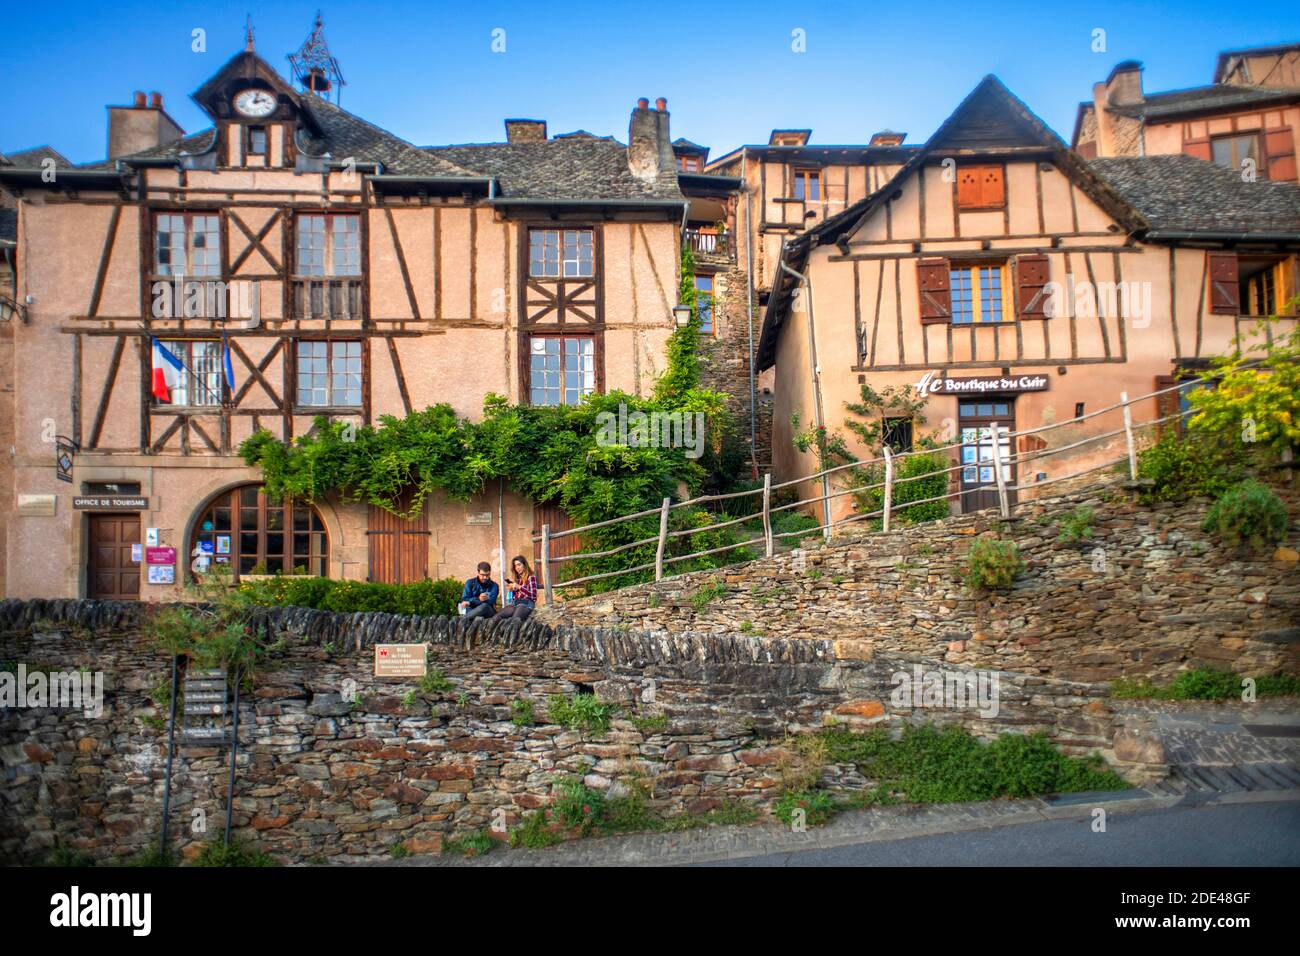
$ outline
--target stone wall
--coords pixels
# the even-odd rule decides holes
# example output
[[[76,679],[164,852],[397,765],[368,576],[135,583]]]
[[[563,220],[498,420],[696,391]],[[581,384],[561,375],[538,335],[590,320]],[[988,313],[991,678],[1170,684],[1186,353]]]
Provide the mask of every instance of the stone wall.
[[[547,804],[557,775],[583,774],[588,785],[614,793],[638,780],[648,785],[659,810],[701,812],[731,798],[765,805],[780,777],[785,737],[836,720],[857,728],[917,722],[960,722],[981,736],[1041,730],[1066,749],[1108,751],[1119,727],[1101,686],[1000,672],[996,712],[891,699],[894,674],[914,669],[965,676],[970,670],[876,651],[867,640],[657,633],[511,623],[369,614],[343,615],[293,608],[264,612],[257,624],[283,645],[260,666],[242,695],[234,832],[287,862],[381,857],[399,843],[412,852],[437,852],[446,836],[517,823],[522,813]],[[0,658],[6,669],[57,671],[83,667],[106,674],[103,716],[50,707],[0,710],[0,861],[37,861],[57,844],[95,857],[128,856],[157,841],[167,753],[166,710],[157,690],[170,686],[170,659],[141,636],[138,605],[53,600],[0,603]],[[176,749],[170,839],[190,855],[223,828],[229,750],[187,745]],[[428,643],[430,664],[443,672],[451,689],[423,693],[414,679],[377,679],[372,675],[375,643]],[[548,697],[589,691],[620,708],[606,734],[581,733],[547,722]],[[512,702],[532,701],[536,724],[512,724]],[[361,704],[342,699],[346,680],[354,680]],[[192,831],[197,810],[206,819],[206,833]]]
[[[733,417],[740,439],[749,448],[751,395],[750,380],[750,330],[747,274],[744,269],[733,265],[732,269],[715,273],[714,335],[702,335],[699,349],[701,386],[721,391],[727,398],[727,406]],[[759,405],[755,426],[755,447],[749,450],[748,457],[760,473],[771,469],[771,402],[758,395]],[[755,299],[756,313],[753,320],[753,346],[757,348],[762,322]],[[748,468],[743,478],[751,477]]]
[[[823,545],[818,532],[799,550],[714,571],[693,572],[652,584],[569,601],[539,612],[543,618],[590,625],[732,633],[745,632],[813,640],[829,635],[867,642],[874,650],[1081,681],[1106,681],[1121,676],[1165,678],[1191,665],[1230,668],[1246,674],[1300,671],[1300,585],[1296,546],[1300,495],[1284,495],[1291,521],[1287,546],[1262,555],[1228,553],[1199,528],[1209,501],[1141,505],[1115,484],[1108,491],[1072,494],[1021,504],[1016,519],[1005,526],[989,511]],[[1007,592],[972,593],[960,583],[961,566],[978,536],[1003,536],[1015,541],[1028,567]],[[1082,504],[1095,510],[1091,538],[1072,544],[1059,542],[1060,518]]]

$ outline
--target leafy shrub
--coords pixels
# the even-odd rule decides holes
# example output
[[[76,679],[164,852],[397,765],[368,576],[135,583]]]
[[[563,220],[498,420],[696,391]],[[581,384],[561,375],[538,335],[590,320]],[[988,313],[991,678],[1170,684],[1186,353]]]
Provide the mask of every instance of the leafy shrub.
[[[1058,541],[1064,543],[1072,543],[1092,538],[1092,525],[1094,518],[1094,512],[1092,508],[1086,505],[1079,505],[1068,515],[1061,519]]]
[[[482,830],[474,833],[448,839],[443,842],[444,852],[457,854],[471,858],[485,855],[493,850],[497,846],[497,841],[487,833]]]
[[[216,840],[205,843],[194,862],[195,867],[267,867],[279,865],[274,859],[257,849],[233,839],[229,844]]]
[[[462,591],[463,583],[454,578],[399,584],[291,576],[277,576],[266,580],[241,582],[239,589],[253,604],[269,606],[298,606],[344,613],[369,611],[426,616],[453,616]]]
[[[1234,486],[1223,493],[1208,510],[1201,527],[1214,536],[1226,547],[1236,548],[1246,541],[1255,550],[1261,550],[1285,540],[1288,517],[1284,504],[1272,490],[1258,481],[1251,479]]]
[[[945,495],[948,491],[949,477],[945,470],[950,466],[942,452],[917,453],[896,460],[891,507],[891,526],[913,524],[950,517],[950,503],[945,499],[931,501],[925,500]],[[853,495],[859,514],[883,510],[884,492],[882,488],[860,490]],[[884,482],[884,466],[880,464],[854,471],[854,484],[861,486]],[[883,517],[869,521],[872,530],[879,530],[883,524]],[[924,501],[924,504],[907,505],[914,501]]]
[[[556,783],[553,810],[555,818],[567,826],[577,828],[585,835],[591,832],[602,819],[604,808],[604,794],[586,786],[581,776],[563,778]]]
[[[509,833],[509,842],[512,847],[543,848],[562,842],[562,837],[555,833],[547,818],[547,811],[539,810],[525,816],[521,824]]]
[[[812,790],[786,793],[775,802],[772,809],[773,814],[789,827],[796,820],[796,811],[800,810],[804,811],[804,823],[809,826],[816,826],[826,823],[834,814],[836,809],[833,799],[828,792],[820,790]]]
[[[983,743],[960,727],[908,726],[896,741],[881,729],[860,735],[842,729],[823,732],[832,761],[855,763],[865,777],[879,781],[874,797],[886,801],[896,794],[910,802],[948,802],[1083,791],[1127,789],[1129,785],[1103,765],[1100,757],[1078,758],[1066,756],[1055,749],[1044,734],[1029,736],[1005,733],[991,743]]]
[[[420,692],[428,694],[444,692],[454,688],[455,684],[445,677],[441,668],[431,666],[420,680],[419,687]]]
[[[1174,700],[1198,699],[1207,700],[1241,699],[1243,691],[1243,676],[1235,673],[1198,668],[1180,672],[1168,685],[1158,686],[1149,680],[1121,678],[1111,681],[1111,695],[1120,699],[1135,699],[1144,698]],[[1300,695],[1300,676],[1279,673],[1255,677],[1257,697]]]
[[[1002,589],[1010,587],[1016,575],[1023,571],[1025,566],[1014,543],[998,539],[977,539],[971,546],[963,571],[963,582],[973,590]]]
[[[1153,487],[1142,496],[1150,500],[1179,500],[1197,496],[1214,496],[1225,490],[1242,475],[1239,460],[1232,457],[1230,446],[1191,434],[1184,437],[1171,428],[1155,444],[1143,450],[1138,457],[1138,478],[1152,480]]]
[[[512,701],[510,705],[512,723],[517,727],[532,727],[535,721],[534,703],[531,699],[519,698]]]
[[[550,696],[548,700],[547,713],[549,720],[564,727],[594,734],[604,734],[609,728],[610,722],[616,709],[615,705],[600,703],[594,694],[580,694],[570,698],[558,694]]]

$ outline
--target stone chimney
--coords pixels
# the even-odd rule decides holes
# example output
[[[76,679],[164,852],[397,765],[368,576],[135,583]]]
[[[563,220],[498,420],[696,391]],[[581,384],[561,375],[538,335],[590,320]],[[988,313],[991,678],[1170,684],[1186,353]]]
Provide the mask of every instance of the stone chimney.
[[[1134,60],[1127,60],[1115,65],[1105,83],[1105,92],[1108,103],[1114,107],[1130,106],[1140,104],[1144,98],[1142,83],[1142,64]]]
[[[505,123],[507,138],[509,144],[544,142],[548,139],[546,121],[527,119],[506,119]]]
[[[669,117],[666,100],[660,97],[652,110],[646,97],[639,99],[631,115],[627,154],[628,167],[633,175],[645,181],[654,181],[662,174],[675,175],[676,162],[671,143]]]
[[[143,91],[135,91],[131,106],[108,106],[108,159],[115,159],[172,142],[184,136],[184,130],[164,111],[162,94],[155,91],[147,98]]]

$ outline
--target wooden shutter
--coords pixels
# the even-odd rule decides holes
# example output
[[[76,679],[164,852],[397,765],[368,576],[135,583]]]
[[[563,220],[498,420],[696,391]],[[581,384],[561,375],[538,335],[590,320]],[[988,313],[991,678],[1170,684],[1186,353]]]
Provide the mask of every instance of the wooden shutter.
[[[1018,256],[1015,261],[1015,269],[1017,292],[1017,314],[1020,319],[1047,319],[1046,305],[1047,299],[1046,286],[1050,278],[1050,269],[1048,256],[1042,254]]]
[[[1238,315],[1240,311],[1238,262],[1236,253],[1224,252],[1207,252],[1210,311],[1215,314],[1225,314]]]
[[[1002,207],[1005,203],[1005,191],[1004,168],[1000,165],[982,167],[980,171],[981,183],[981,204],[985,207]]]
[[[1297,168],[1294,133],[1291,127],[1285,126],[1280,128],[1265,131],[1263,138],[1263,147],[1265,167],[1267,178],[1274,181],[1297,181]]]
[[[1180,391],[1168,391],[1156,396],[1156,403],[1157,419],[1163,419],[1176,414],[1180,408]],[[1155,376],[1155,391],[1159,392],[1177,385],[1179,381],[1177,377],[1168,375]],[[1157,425],[1157,439],[1170,429],[1179,430],[1179,420],[1172,420]]]
[[[426,502],[425,506],[414,519],[402,518],[371,504],[369,508],[367,536],[370,581],[386,583],[414,583],[428,578],[428,556],[430,540]],[[404,511],[409,508],[412,498],[412,490],[406,490],[395,502]]]
[[[918,261],[918,281],[920,300],[920,313],[922,323],[943,323],[950,322],[952,317],[950,279],[950,268],[948,260],[941,258],[926,258]]]
[[[957,167],[957,204],[959,209],[978,209],[999,208],[1005,204],[1005,188],[1004,171],[1002,165],[972,165]]]
[[[1212,160],[1212,154],[1210,138],[1208,136],[1201,138],[1184,140],[1183,145],[1183,153],[1208,162]]]

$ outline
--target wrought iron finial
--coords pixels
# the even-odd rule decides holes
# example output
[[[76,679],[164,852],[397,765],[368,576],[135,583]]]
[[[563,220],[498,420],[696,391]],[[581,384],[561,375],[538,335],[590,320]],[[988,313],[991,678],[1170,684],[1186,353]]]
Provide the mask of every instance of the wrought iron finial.
[[[323,33],[323,18],[318,10],[311,33],[296,53],[288,55],[294,79],[305,91],[328,99],[331,92],[335,92],[336,102],[341,95],[341,88],[345,83],[336,58],[331,54]]]

